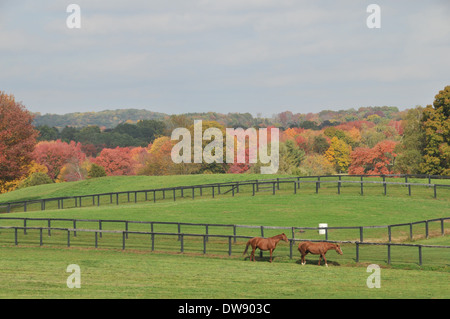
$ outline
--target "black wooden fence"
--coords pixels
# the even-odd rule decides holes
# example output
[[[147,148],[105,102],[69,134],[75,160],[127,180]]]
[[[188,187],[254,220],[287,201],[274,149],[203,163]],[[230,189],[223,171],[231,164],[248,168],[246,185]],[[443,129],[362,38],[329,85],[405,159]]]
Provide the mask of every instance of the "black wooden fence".
[[[155,251],[155,236],[174,236],[178,237],[180,253],[184,252],[185,237],[201,237],[203,245],[203,254],[207,254],[207,243],[209,237],[226,239],[228,243],[228,256],[232,256],[233,246],[232,242],[236,242],[236,239],[248,239],[252,236],[222,235],[190,234],[188,233],[164,233],[154,232],[132,231],[106,230],[73,229],[69,228],[28,227],[11,226],[1,226],[0,229],[9,230],[14,230],[14,244],[19,246],[18,237],[18,231],[23,230],[25,234],[29,230],[38,230],[40,234],[39,239],[39,245],[44,246],[43,237],[44,231],[67,231],[67,247],[71,247],[71,233],[82,232],[90,232],[94,233],[94,247],[98,249],[99,234],[108,233],[113,233],[121,235],[122,239],[122,250],[126,250],[126,240],[129,234],[146,235],[151,238],[151,251]],[[413,247],[417,248],[419,265],[423,265],[423,248],[444,249],[449,249],[450,246],[438,245],[425,245],[411,244],[389,243],[362,242],[356,241],[327,241],[329,242],[345,244],[354,244],[356,248],[355,262],[360,262],[360,247],[364,245],[375,245],[387,247],[387,263],[391,264],[392,260],[391,255],[391,247]],[[289,258],[292,259],[294,252],[294,245],[298,242],[309,240],[310,241],[320,241],[312,239],[301,239],[289,238]],[[444,258],[443,263],[448,262]],[[262,258],[262,251],[260,255]]]
[[[336,184],[337,194],[341,194],[341,189],[344,184],[360,184],[360,194],[364,196],[364,185],[373,184],[381,185],[385,196],[388,192],[388,186],[404,186],[408,188],[408,195],[412,196],[412,187],[424,187],[432,189],[434,198],[438,197],[438,188],[443,188],[450,189],[450,184],[443,184],[431,183],[432,179],[450,179],[450,176],[411,175],[328,175],[326,176],[306,176],[279,178],[275,179],[254,180],[218,183],[143,190],[104,193],[85,195],[60,197],[1,203],[0,206],[0,212],[9,213],[14,209],[21,209],[25,212],[32,210],[46,210],[49,204],[54,204],[54,208],[61,209],[70,207],[95,206],[100,206],[102,201],[112,204],[120,205],[123,201],[123,197],[126,196],[125,202],[152,201],[163,200],[171,198],[174,202],[178,198],[189,196],[193,199],[197,196],[203,196],[206,190],[213,198],[218,195],[231,193],[234,197],[244,186],[251,187],[252,196],[255,196],[257,192],[270,190],[274,196],[280,189],[280,185],[285,185],[290,186],[294,194],[301,188],[301,184],[315,184],[315,193],[319,193],[322,184]],[[427,178],[429,183],[413,183],[408,181],[412,178]],[[386,181],[386,178],[404,178],[406,182],[398,182]],[[383,179],[381,181],[365,180],[363,178],[376,177]],[[343,178],[358,178],[358,181],[343,180]],[[331,178],[335,180],[328,180]]]
[[[222,229],[230,229],[230,234],[225,236],[232,236],[238,239],[238,229],[258,229],[258,235],[265,238],[265,230],[280,230],[285,232],[294,240],[297,233],[307,230],[324,231],[324,239],[329,240],[331,230],[356,230],[359,234],[359,242],[364,242],[364,230],[376,229],[387,229],[388,243],[392,243],[392,233],[394,228],[408,226],[409,228],[409,239],[413,241],[413,225],[424,224],[424,237],[428,239],[430,226],[431,223],[440,223],[440,235],[445,236],[445,221],[450,219],[450,217],[445,217],[406,223],[372,226],[347,226],[325,227],[305,227],[291,226],[293,227],[279,226],[249,225],[225,224],[197,223],[177,222],[149,221],[118,220],[110,219],[78,219],[56,218],[9,217],[0,217],[0,222],[7,221],[18,221],[22,225],[13,227],[22,227],[25,235],[30,222],[45,222],[48,232],[48,236],[51,236],[52,222],[62,222],[70,224],[75,236],[77,231],[82,231],[86,230],[93,231],[99,231],[100,237],[106,223],[122,224],[123,229],[119,230],[112,230],[110,231],[131,232],[130,225],[136,224],[141,225],[149,225],[148,230],[154,234],[156,225],[170,225],[177,226],[177,234],[183,234],[182,227],[189,226],[191,230],[193,225],[200,228],[198,235],[212,236],[210,232],[214,227]],[[97,229],[90,228],[76,228],[80,223],[95,224]]]

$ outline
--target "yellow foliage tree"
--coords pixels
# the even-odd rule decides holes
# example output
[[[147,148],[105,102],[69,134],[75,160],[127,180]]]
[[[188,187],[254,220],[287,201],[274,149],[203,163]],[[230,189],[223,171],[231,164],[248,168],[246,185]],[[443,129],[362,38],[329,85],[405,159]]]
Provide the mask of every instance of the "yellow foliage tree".
[[[346,143],[338,138],[336,137],[332,137],[329,149],[325,152],[325,156],[330,162],[334,164],[335,168],[339,173],[346,172],[351,163],[351,159],[350,154],[352,150],[351,146]]]

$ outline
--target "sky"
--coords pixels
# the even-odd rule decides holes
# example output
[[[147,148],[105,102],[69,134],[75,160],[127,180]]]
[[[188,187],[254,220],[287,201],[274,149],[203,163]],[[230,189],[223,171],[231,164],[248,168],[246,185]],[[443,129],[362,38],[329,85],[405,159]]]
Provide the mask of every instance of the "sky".
[[[0,90],[12,95],[32,112],[60,114],[130,108],[144,109],[171,114],[198,112],[237,112],[268,116],[285,111],[304,113],[374,106],[397,106],[400,110],[431,104],[436,94],[450,82],[450,0],[369,0],[308,0],[102,0],[39,0],[0,0]],[[68,28],[66,21],[71,14],[66,10],[70,3],[79,4],[81,28]],[[368,28],[367,19],[372,13],[367,11],[367,6],[373,3],[380,6],[380,28]]]

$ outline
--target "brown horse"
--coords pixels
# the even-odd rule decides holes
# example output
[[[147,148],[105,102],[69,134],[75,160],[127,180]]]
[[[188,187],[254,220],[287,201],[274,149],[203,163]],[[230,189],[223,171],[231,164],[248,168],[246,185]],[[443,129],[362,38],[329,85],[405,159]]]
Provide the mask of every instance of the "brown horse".
[[[246,254],[249,246],[251,245],[252,246],[252,250],[250,258],[251,261],[255,261],[255,251],[257,247],[261,250],[269,250],[270,252],[270,262],[272,262],[272,254],[276,247],[276,246],[280,240],[285,240],[283,241],[288,242],[288,240],[287,236],[283,233],[269,238],[255,237],[251,239],[247,242],[245,250],[243,254]]]
[[[331,249],[334,249],[338,254],[343,255],[343,253],[341,249],[339,244],[335,244],[327,242],[313,242],[308,241],[304,242],[301,242],[298,247],[298,249],[301,255],[301,263],[302,265],[306,264],[305,257],[308,253],[315,254],[319,254],[319,266],[321,262],[321,258],[323,257],[326,266],[328,267],[326,258],[325,257],[326,252]]]

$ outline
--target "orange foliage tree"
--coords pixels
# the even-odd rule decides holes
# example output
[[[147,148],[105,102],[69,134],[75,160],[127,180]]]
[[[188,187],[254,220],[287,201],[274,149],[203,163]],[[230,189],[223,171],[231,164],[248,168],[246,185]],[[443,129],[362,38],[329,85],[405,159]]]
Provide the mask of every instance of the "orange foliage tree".
[[[376,144],[373,148],[363,148],[361,147],[354,150],[351,155],[352,162],[349,168],[349,174],[358,175],[363,175],[393,174],[393,169],[394,161],[397,154],[394,152],[395,146],[399,143],[391,140],[386,140]]]

